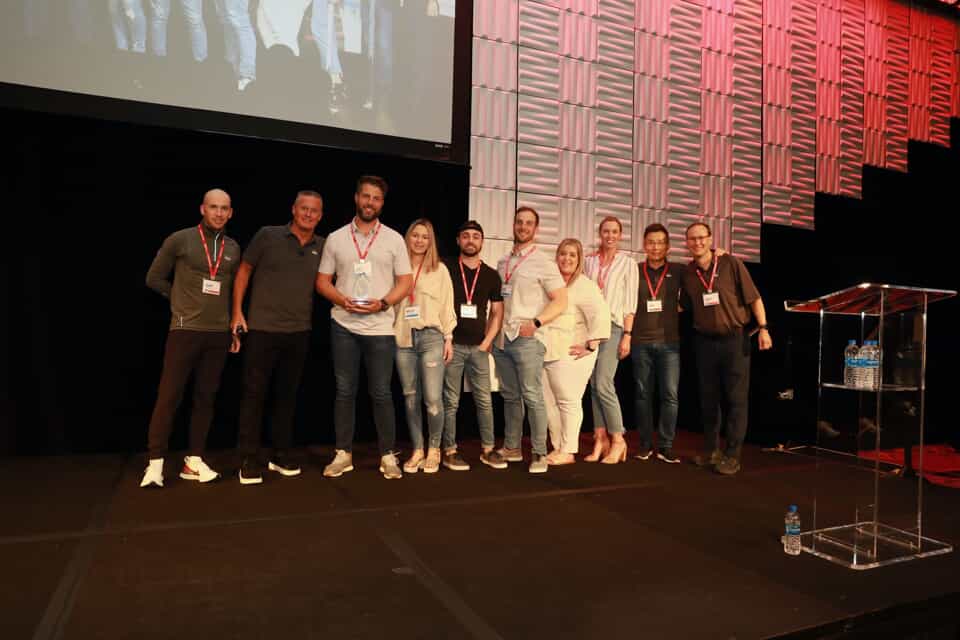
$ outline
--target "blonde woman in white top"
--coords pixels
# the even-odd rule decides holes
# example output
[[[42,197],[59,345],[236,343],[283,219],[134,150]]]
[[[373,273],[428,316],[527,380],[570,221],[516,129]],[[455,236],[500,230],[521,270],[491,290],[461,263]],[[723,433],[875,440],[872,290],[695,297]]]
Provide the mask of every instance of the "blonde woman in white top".
[[[439,470],[441,459],[440,446],[444,423],[444,413],[442,401],[445,363],[451,359],[453,352],[453,331],[457,323],[454,307],[452,281],[446,266],[439,260],[433,226],[427,219],[418,219],[412,223],[405,234],[414,280],[413,290],[398,304],[395,323],[396,350],[396,365],[404,396],[406,416],[413,448],[412,454],[403,467],[404,472],[415,473],[421,469],[428,474]],[[425,456],[421,406],[426,407],[428,430],[427,450]]]
[[[543,385],[549,432],[553,450],[547,457],[548,464],[560,465],[573,463],[578,450],[579,434],[583,418],[582,399],[586,385],[595,365],[599,346],[610,337],[611,327],[609,307],[596,284],[582,275],[583,249],[579,240],[567,238],[561,242],[556,252],[557,265],[566,284],[568,301],[565,311],[553,322],[546,326],[547,350]]]
[[[626,460],[627,451],[622,413],[614,382],[619,361],[630,355],[633,322],[637,306],[639,275],[637,263],[629,255],[618,252],[622,231],[622,224],[616,217],[608,216],[601,221],[599,228],[600,248],[597,253],[587,257],[584,264],[584,273],[598,285],[610,309],[612,326],[610,339],[599,347],[594,371],[590,381],[594,430],[594,447],[592,453],[585,457],[585,461],[613,464]]]

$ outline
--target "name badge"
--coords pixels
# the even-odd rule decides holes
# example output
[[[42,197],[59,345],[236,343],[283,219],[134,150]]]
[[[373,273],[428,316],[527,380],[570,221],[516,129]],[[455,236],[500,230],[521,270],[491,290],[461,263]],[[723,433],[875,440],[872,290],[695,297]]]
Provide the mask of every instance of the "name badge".
[[[203,278],[202,283],[202,293],[204,294],[218,296],[221,294],[221,282],[213,280],[207,278]]]
[[[502,284],[501,295],[504,297],[508,297],[512,295],[512,284]]]
[[[658,313],[663,311],[663,300],[647,300],[646,305],[646,309],[648,313]]]
[[[406,307],[404,311],[404,318],[407,320],[413,320],[420,319],[420,315],[419,306],[415,305]]]
[[[708,307],[715,306],[719,305],[719,292],[708,292],[703,294],[703,303],[704,307]]]
[[[477,305],[471,304],[460,304],[460,317],[466,319],[478,319],[478,309]]]
[[[354,274],[364,274],[368,275],[368,276],[372,274],[372,263],[365,261],[360,261],[355,263],[354,264]]]

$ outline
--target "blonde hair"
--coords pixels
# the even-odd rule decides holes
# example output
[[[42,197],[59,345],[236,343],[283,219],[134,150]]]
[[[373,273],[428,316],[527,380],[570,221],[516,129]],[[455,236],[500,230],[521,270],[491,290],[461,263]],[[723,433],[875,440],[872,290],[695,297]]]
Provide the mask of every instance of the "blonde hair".
[[[419,218],[411,223],[406,232],[404,237],[409,255],[410,252],[412,231],[417,226],[423,226],[427,231],[430,238],[429,245],[423,259],[423,267],[427,272],[431,272],[437,269],[439,263],[438,252],[436,241],[436,237],[432,223],[428,220],[424,218]]]
[[[571,286],[575,281],[583,272],[584,254],[583,247],[580,241],[574,238],[566,238],[559,243],[556,252],[556,258],[559,258],[561,251],[568,246],[572,246],[576,249],[578,257],[578,262],[574,271],[571,275],[567,283],[567,287]]]

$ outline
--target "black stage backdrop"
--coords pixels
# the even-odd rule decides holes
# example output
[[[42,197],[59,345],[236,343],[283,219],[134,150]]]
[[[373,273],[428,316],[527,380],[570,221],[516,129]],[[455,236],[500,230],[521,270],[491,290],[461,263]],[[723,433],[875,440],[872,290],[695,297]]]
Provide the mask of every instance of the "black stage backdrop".
[[[220,186],[232,194],[236,212],[227,229],[244,246],[261,225],[286,223],[297,189],[316,189],[325,196],[325,215],[318,230],[325,235],[351,218],[354,181],[362,173],[382,174],[392,185],[382,220],[402,232],[418,216],[433,220],[445,255],[455,251],[454,232],[467,215],[468,171],[466,167],[247,138],[11,110],[0,110],[7,169],[1,181],[5,208],[0,295],[3,305],[0,359],[4,363],[0,412],[0,454],[22,454],[142,450],[159,374],[169,312],[165,300],[144,287],[144,274],[162,240],[173,231],[197,223],[202,192]],[[816,232],[769,225],[763,226],[763,264],[750,266],[768,307],[776,349],[754,357],[749,438],[755,442],[812,441],[815,411],[816,320],[783,313],[783,299],[803,299],[866,281],[956,289],[957,180],[960,175],[960,123],[953,121],[953,148],[911,143],[909,175],[866,168],[863,201],[818,195]],[[958,304],[955,298],[930,308],[927,441],[955,439],[954,387],[960,350]],[[312,354],[301,389],[296,432],[300,444],[329,444],[333,440],[332,415],[333,385],[328,354],[329,307],[318,301]],[[221,387],[210,446],[234,446],[241,359],[231,356]],[[698,419],[689,353],[684,353],[680,426],[696,430]],[[622,366],[618,380],[627,426],[633,425],[629,366]],[[375,437],[363,392],[359,399],[358,438]],[[476,437],[471,402],[461,405],[462,435]],[[172,446],[185,446],[185,421],[181,415]],[[407,434],[398,393],[398,437]],[[794,401],[777,400],[777,391],[796,388]],[[675,259],[686,254],[684,247],[675,247]]]

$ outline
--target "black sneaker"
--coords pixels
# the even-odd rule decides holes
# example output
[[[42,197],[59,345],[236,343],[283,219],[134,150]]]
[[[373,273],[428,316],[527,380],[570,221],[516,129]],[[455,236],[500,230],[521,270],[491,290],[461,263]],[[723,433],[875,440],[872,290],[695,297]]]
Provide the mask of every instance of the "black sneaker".
[[[721,461],[723,457],[719,450],[715,450],[707,454],[696,455],[693,459],[693,464],[699,467],[711,467],[716,465]]]
[[[737,474],[740,469],[740,462],[738,458],[724,456],[721,461],[716,464],[715,471],[720,474],[731,476]]]
[[[268,470],[277,472],[286,477],[298,476],[301,472],[300,466],[292,462],[284,452],[276,452],[271,458],[268,464]]]
[[[653,453],[653,451],[650,445],[641,445],[638,451],[634,456],[634,458],[645,461],[649,459]]]
[[[672,448],[666,447],[668,448],[660,448],[655,456],[660,460],[670,464],[675,464],[680,463],[680,458],[673,453]]]
[[[261,465],[255,459],[249,458],[245,458],[242,463],[238,474],[240,483],[243,485],[259,484],[263,482]]]

